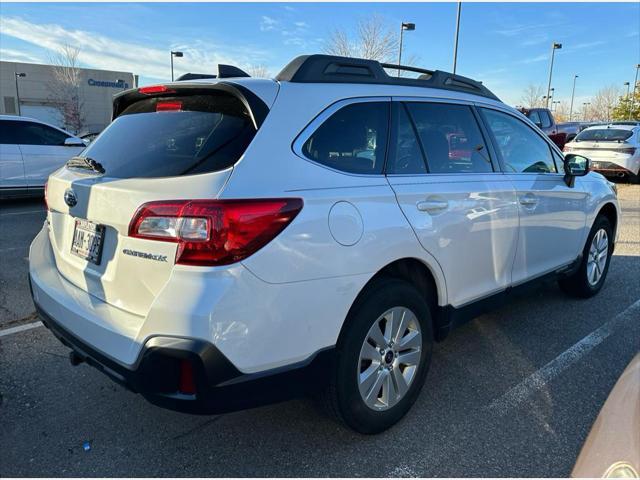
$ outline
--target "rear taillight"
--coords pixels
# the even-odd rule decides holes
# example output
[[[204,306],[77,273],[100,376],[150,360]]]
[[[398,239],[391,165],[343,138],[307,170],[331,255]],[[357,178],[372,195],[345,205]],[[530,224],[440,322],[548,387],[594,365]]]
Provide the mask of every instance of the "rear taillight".
[[[179,243],[175,262],[179,264],[207,266],[226,265],[240,261],[256,252],[279,234],[296,216],[302,208],[303,204],[302,200],[297,198],[238,200],[182,200],[149,202],[139,208],[129,226],[129,236],[138,238]]]
[[[616,150],[620,153],[631,155],[634,155],[636,150],[636,148],[632,147],[626,147],[628,148],[623,148]]]
[[[573,151],[573,147],[567,144],[566,143],[563,147],[563,152],[569,152]]]

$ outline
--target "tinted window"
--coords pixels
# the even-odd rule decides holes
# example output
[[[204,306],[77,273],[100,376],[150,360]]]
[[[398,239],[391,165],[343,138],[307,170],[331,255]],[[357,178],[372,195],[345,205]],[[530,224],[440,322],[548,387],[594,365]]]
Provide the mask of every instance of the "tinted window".
[[[0,144],[19,144],[18,131],[19,133],[18,125],[24,122],[4,120],[0,120]]]
[[[551,154],[551,147],[536,132],[523,122],[510,115],[490,109],[482,109],[488,126],[496,141],[496,145],[502,158],[507,173],[555,173],[556,169]]]
[[[602,129],[585,130],[578,134],[575,140],[578,141],[624,141],[628,139],[632,136],[633,132],[632,130],[609,128],[604,128]]]
[[[548,128],[552,126],[552,122],[548,112],[543,110],[542,109],[539,113],[541,118],[542,128]]]
[[[69,136],[60,131],[45,125],[29,122],[18,122],[18,140],[20,144],[27,145],[38,145],[61,146]]]
[[[118,178],[175,176],[211,172],[224,169],[234,164],[248,147],[256,132],[248,111],[237,98],[221,92],[217,94],[154,98],[145,99],[131,105],[117,118],[80,155],[92,158],[104,167],[106,175]]]
[[[408,103],[407,106],[417,128],[420,139],[425,152],[429,173],[481,173],[493,171],[489,155],[478,125],[470,107],[462,105],[458,105],[431,103]]]
[[[303,145],[302,151],[305,156],[319,163],[345,172],[363,174],[378,174],[382,172],[386,150],[389,112],[389,102],[373,102],[369,103],[357,103],[345,106],[336,112],[319,127]]]
[[[393,142],[387,166],[387,172],[394,174],[423,174],[427,172],[423,156],[411,121],[406,111],[406,107],[400,103],[393,106],[397,114],[397,120],[395,124],[395,130],[392,137]]]

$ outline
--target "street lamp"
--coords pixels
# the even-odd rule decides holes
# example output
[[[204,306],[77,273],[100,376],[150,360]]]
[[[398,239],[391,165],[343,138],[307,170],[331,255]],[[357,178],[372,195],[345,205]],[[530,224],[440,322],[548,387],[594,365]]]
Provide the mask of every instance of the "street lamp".
[[[572,121],[572,113],[574,101],[575,92],[576,80],[578,77],[577,73],[575,76],[574,74],[573,85],[571,100],[569,117],[569,121]]]
[[[17,112],[19,116],[21,116],[20,99],[19,93],[18,78],[22,78],[26,77],[26,73],[22,73],[14,72],[15,78],[16,95],[17,103]]]
[[[179,51],[171,51],[171,80],[174,81],[174,77],[173,58],[175,57],[179,58],[183,57],[183,52]]]
[[[546,105],[548,109],[549,93],[550,95],[552,76],[553,68],[555,52],[556,49],[561,49],[563,44],[554,42],[552,45],[552,50],[550,67],[548,85],[547,100],[547,104]]]
[[[592,103],[588,102],[584,102],[583,105],[583,120],[586,121],[587,119],[587,112],[588,106]]]
[[[403,44],[403,33],[405,30],[408,31],[414,31],[415,29],[415,23],[401,22],[400,40],[399,50],[398,67],[402,66],[401,65],[401,61]],[[397,75],[399,78],[400,74],[400,69],[398,69]]]
[[[458,2],[457,9],[456,25],[455,38],[454,47],[453,70],[453,74],[456,74],[457,60],[458,45],[459,33],[460,22],[461,10],[461,2]]]
[[[630,121],[631,117],[631,112],[632,102],[629,96],[630,90],[630,82],[624,82],[624,86],[628,87],[627,88],[626,99],[629,103],[628,114],[628,118]]]

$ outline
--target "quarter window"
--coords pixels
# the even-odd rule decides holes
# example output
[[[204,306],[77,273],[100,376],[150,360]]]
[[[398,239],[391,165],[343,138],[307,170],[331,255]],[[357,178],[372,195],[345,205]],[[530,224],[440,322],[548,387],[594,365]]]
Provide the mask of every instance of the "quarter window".
[[[415,123],[419,137],[425,152],[429,173],[485,173],[493,171],[491,160],[485,143],[470,106],[435,103],[408,103],[407,107]]]
[[[349,173],[366,174],[378,174],[382,173],[386,151],[389,116],[389,102],[366,102],[347,105],[336,112],[319,127],[304,144],[301,152],[310,159],[326,166]]]
[[[556,173],[556,168],[551,153],[551,149],[548,143],[533,130],[523,122],[510,115],[490,109],[482,109],[486,122],[496,141],[496,146],[502,158],[506,173]]]

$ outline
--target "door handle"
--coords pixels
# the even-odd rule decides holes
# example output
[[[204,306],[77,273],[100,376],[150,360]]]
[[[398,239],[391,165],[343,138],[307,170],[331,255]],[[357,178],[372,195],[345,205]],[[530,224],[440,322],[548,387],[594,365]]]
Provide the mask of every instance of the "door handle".
[[[445,210],[449,207],[449,203],[445,200],[427,199],[428,200],[418,202],[417,205],[418,210],[421,211],[431,213],[437,213]]]
[[[530,194],[526,194],[519,199],[520,204],[525,207],[534,207],[538,204],[538,200],[534,195]]]

